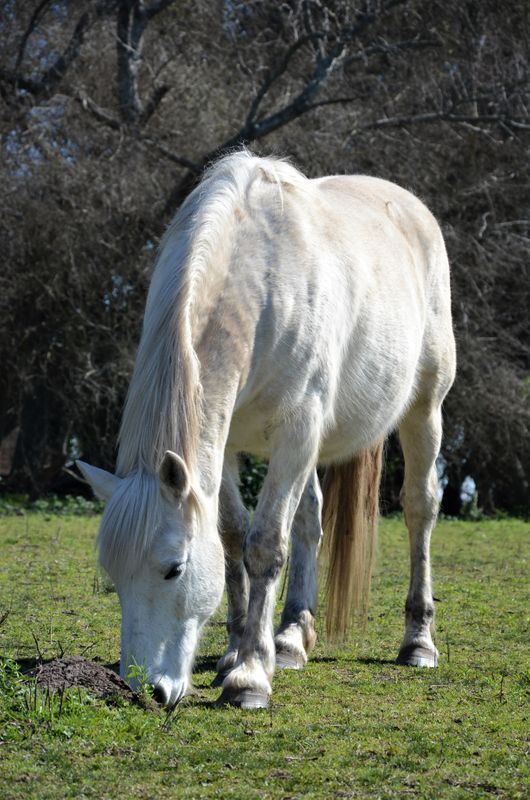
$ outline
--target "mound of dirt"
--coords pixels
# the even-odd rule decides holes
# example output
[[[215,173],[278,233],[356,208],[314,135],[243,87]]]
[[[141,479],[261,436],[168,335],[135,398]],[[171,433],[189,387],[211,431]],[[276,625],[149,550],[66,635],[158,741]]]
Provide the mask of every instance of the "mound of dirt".
[[[28,673],[28,677],[34,678],[39,687],[54,692],[60,692],[72,687],[82,687],[92,692],[97,696],[107,700],[114,700],[119,697],[134,704],[145,706],[145,701],[136,694],[124,680],[112,670],[97,663],[79,656],[58,658],[46,663],[40,664]]]

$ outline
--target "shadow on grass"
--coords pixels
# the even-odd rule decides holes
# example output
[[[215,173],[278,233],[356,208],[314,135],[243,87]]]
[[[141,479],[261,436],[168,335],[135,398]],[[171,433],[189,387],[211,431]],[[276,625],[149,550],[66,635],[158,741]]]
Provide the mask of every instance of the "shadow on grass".
[[[17,664],[22,675],[24,675],[30,672],[34,669],[40,664],[47,663],[37,658],[23,658],[21,659],[16,659],[15,662]],[[51,658],[46,661],[52,660]]]
[[[197,659],[193,669],[193,675],[201,674],[207,672],[216,672],[217,663],[220,657],[214,656],[205,656]]]

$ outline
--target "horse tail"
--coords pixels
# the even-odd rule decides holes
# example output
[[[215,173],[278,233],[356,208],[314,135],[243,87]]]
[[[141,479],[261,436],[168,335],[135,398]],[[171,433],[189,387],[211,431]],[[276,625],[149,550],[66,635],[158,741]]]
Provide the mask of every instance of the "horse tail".
[[[367,613],[372,571],[375,558],[379,504],[379,490],[384,442],[382,441],[356,455],[347,463],[327,467],[322,487],[324,496],[323,517],[324,538],[328,564],[326,591],[327,610],[326,617],[326,631],[328,639],[332,641],[344,640],[349,629],[352,616],[356,614],[365,622]]]

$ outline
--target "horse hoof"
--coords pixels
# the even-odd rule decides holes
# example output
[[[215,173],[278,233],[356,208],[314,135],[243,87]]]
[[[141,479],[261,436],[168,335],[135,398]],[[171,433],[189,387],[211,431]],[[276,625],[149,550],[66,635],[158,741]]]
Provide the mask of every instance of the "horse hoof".
[[[230,671],[221,671],[223,672],[218,672],[212,681],[210,685],[212,688],[216,688],[222,686],[223,683],[229,672]]]
[[[435,668],[438,664],[437,651],[422,646],[408,645],[401,649],[396,660],[396,664],[419,667]]]
[[[276,651],[276,667],[279,669],[288,669],[299,670],[304,668],[305,664],[305,660],[302,655],[289,651]]]
[[[269,704],[269,696],[267,693],[249,689],[234,690],[230,689],[224,689],[220,697],[216,703],[217,707],[228,705],[235,706],[244,709],[267,709]]]

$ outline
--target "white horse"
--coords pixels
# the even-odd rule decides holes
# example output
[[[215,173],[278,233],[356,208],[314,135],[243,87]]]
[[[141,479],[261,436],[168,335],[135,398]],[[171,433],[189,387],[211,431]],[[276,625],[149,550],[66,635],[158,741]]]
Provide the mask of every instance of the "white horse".
[[[361,176],[308,179],[283,160],[257,158],[244,150],[222,159],[212,168],[175,216],[162,242],[147,300],[142,336],[122,422],[116,476],[81,462],[80,468],[98,495],[107,501],[98,538],[100,561],[117,586],[122,611],[121,674],[127,676],[133,663],[143,665],[159,702],[171,707],[186,693],[201,628],[220,602],[226,575],[229,644],[217,667],[222,701],[244,707],[267,707],[275,666],[302,668],[315,641],[314,620],[317,600],[316,559],[322,535],[322,496],[316,472],[317,463],[328,467],[324,488],[331,539],[327,632],[340,637],[345,633],[353,600],[362,606],[368,588],[376,518],[382,441],[397,426],[406,463],[402,500],[410,536],[411,576],[406,606],[406,628],[397,663],[435,667],[438,655],[429,631],[434,615],[430,576],[429,543],[438,508],[436,462],[441,440],[441,404],[454,378],[455,350],[451,323],[448,261],[440,229],[428,209],[412,194],[384,180]],[[237,453],[244,451],[269,459],[268,471],[251,524],[238,492]],[[278,578],[286,559],[290,534],[292,541],[287,597],[279,629],[274,637],[273,616]]]

